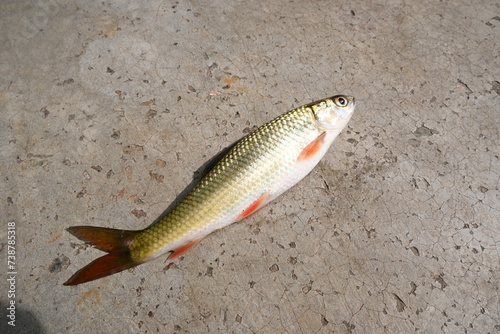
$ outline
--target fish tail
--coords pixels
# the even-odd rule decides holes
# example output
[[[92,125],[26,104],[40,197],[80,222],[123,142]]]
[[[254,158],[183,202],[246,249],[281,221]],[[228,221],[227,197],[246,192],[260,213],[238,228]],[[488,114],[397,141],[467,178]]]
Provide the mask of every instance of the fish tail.
[[[95,260],[79,270],[67,281],[62,285],[71,286],[81,284],[107,276],[136,266],[144,262],[135,262],[131,256],[129,245],[133,238],[139,231],[134,231],[106,228],[87,226],[75,226],[67,229],[71,234],[101,250],[110,253]]]

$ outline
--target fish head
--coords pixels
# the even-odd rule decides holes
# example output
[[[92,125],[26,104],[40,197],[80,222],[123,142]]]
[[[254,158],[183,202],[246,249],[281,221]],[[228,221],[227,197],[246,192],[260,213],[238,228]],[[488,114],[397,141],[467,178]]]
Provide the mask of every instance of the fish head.
[[[339,95],[335,96],[311,103],[309,106],[313,112],[314,117],[320,128],[324,129],[328,131],[334,130],[341,131],[346,126],[354,111],[355,107],[355,100],[353,96]]]

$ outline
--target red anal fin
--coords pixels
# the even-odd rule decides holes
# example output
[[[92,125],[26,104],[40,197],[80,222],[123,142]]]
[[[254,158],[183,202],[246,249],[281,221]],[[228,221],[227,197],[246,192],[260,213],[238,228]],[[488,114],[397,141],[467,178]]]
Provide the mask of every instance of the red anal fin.
[[[311,158],[317,154],[323,145],[324,138],[326,134],[326,132],[322,132],[319,136],[306,146],[299,155],[297,159],[297,161],[302,161],[307,160]]]
[[[237,220],[237,221],[242,220],[248,217],[254,213],[259,210],[265,200],[269,197],[269,193],[265,193],[256,200],[246,209],[240,214],[238,215]]]
[[[190,241],[187,242],[178,248],[169,256],[168,260],[173,260],[178,257],[180,256],[192,248],[202,240],[204,238],[200,238],[198,239],[197,239]]]
[[[129,253],[110,253],[95,260],[75,273],[70,279],[62,285],[71,286],[80,284],[108,276],[113,274],[136,266],[143,262],[134,262],[131,258]]]

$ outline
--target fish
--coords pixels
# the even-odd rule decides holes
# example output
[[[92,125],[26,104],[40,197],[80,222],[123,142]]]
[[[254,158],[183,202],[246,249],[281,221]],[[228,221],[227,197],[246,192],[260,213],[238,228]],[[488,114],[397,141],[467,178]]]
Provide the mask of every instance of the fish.
[[[145,263],[168,253],[168,261],[174,260],[192,248],[211,232],[247,218],[283,193],[301,180],[317,165],[340,132],[346,127],[355,109],[355,97],[344,95],[334,96],[313,102],[289,111],[270,121],[244,137],[231,146],[227,153],[222,155],[183,199],[169,212],[155,223],[141,230],[127,230],[90,226],[72,226],[66,230],[79,239],[106,253],[73,274],[63,285],[73,286],[99,279]]]

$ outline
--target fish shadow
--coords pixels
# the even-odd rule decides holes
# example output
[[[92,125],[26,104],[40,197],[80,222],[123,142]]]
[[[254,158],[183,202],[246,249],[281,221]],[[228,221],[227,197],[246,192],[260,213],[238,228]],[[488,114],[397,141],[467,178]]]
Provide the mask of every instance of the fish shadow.
[[[10,304],[0,300],[0,309],[3,310],[2,315],[3,315],[2,319],[0,323],[0,333],[10,333],[14,334],[29,333],[37,333],[42,334],[46,333],[41,323],[35,315],[34,312],[32,312],[23,305],[22,306],[18,303],[15,304],[15,310],[13,314],[14,318],[9,318],[10,313],[8,309],[10,306]],[[16,325],[9,325],[9,321],[11,321],[14,319],[15,321],[11,323]],[[4,313],[7,311],[7,314]]]

